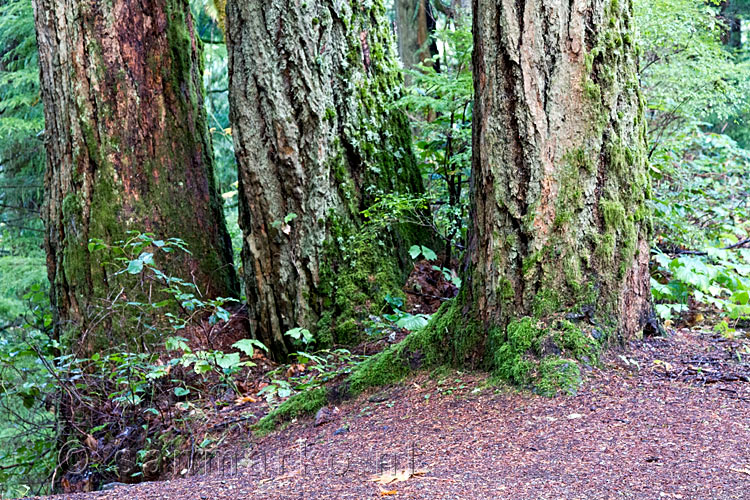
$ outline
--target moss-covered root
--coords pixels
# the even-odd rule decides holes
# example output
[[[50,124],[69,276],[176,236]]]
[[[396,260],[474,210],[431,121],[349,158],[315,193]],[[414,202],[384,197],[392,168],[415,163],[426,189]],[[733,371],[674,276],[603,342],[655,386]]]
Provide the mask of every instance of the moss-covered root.
[[[309,391],[300,393],[290,398],[277,408],[272,411],[261,419],[252,427],[256,435],[263,436],[275,430],[278,425],[297,417],[313,414],[327,403],[328,399],[327,395],[328,391],[325,387],[320,387]]]
[[[364,361],[341,383],[331,388],[320,388],[296,395],[258,422],[253,430],[262,436],[272,431],[280,424],[300,416],[313,414],[324,405],[352,398],[371,388],[397,383],[416,370],[448,365],[487,369],[503,380],[545,396],[554,396],[560,393],[575,394],[583,380],[579,365],[595,364],[606,335],[594,327],[586,328],[564,319],[543,320],[525,317],[512,321],[506,329],[496,328],[487,329],[476,323],[466,322],[460,304],[455,301],[442,307],[424,329],[409,335],[403,341]]]
[[[277,428],[281,424],[300,416],[315,414],[317,410],[329,403],[335,403],[355,397],[369,388],[382,386],[399,382],[412,372],[419,369],[432,367],[451,361],[445,354],[452,351],[444,348],[447,339],[445,325],[453,309],[443,307],[435,316],[427,327],[406,337],[403,341],[369,358],[362,363],[341,383],[330,388],[319,388],[293,396],[258,422],[253,429],[256,435],[265,435]]]

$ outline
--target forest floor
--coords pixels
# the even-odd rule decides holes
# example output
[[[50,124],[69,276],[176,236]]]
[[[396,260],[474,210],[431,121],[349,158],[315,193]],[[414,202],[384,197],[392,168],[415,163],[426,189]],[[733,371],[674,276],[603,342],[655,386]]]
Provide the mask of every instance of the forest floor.
[[[600,367],[588,369],[584,386],[576,395],[547,398],[490,383],[486,375],[448,370],[420,374],[396,386],[382,388],[345,403],[329,414],[330,421],[316,426],[313,419],[296,420],[282,430],[262,438],[253,437],[241,423],[225,431],[225,444],[212,462],[193,464],[192,475],[170,481],[145,483],[94,493],[64,495],[69,499],[240,499],[345,498],[588,499],[673,499],[750,499],[750,338],[728,339],[710,332],[679,330],[668,338],[649,338],[631,343],[626,350],[609,351]]]

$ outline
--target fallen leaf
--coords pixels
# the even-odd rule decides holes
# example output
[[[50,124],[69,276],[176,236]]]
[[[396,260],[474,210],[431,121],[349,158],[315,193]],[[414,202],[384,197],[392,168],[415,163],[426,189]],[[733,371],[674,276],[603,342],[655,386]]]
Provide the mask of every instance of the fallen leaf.
[[[379,484],[384,485],[394,482],[402,482],[416,476],[422,476],[429,471],[423,470],[417,470],[413,471],[409,469],[402,469],[395,472],[396,473],[386,472],[372,476],[371,480]]]
[[[97,441],[91,434],[87,434],[87,436],[84,441],[86,445],[89,449],[93,451],[97,450],[98,446],[98,442]]]
[[[388,496],[395,495],[397,494],[397,490],[386,490],[381,487],[380,488],[380,496]]]
[[[571,420],[575,419],[579,419],[583,417],[583,415],[578,413],[572,413],[567,416],[567,418]]]
[[[654,359],[652,364],[663,367],[664,371],[667,372],[672,371],[673,367],[672,367],[671,363],[664,361],[656,359]]]

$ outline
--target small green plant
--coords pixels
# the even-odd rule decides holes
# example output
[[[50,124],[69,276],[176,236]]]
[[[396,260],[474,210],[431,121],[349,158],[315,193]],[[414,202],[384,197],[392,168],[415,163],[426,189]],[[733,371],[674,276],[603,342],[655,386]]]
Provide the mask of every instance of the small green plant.
[[[314,336],[309,330],[302,328],[297,327],[289,330],[284,334],[290,337],[296,342],[306,346],[310,345],[314,340]]]
[[[401,309],[405,303],[401,297],[395,297],[390,295],[386,295],[385,300],[388,306],[392,309],[392,313],[382,314],[382,317],[392,323],[397,327],[412,331],[415,331],[425,327],[429,323],[430,315],[424,314],[413,314],[406,312]]]
[[[169,360],[169,364],[173,366],[178,364],[187,368],[191,367],[197,375],[203,376],[209,373],[215,373],[223,383],[230,387],[237,393],[239,392],[233,378],[242,368],[256,366],[254,362],[248,360],[242,361],[238,352],[227,353],[217,350],[193,350],[189,347],[187,339],[180,337],[169,337],[166,342],[166,351],[179,351],[183,354],[178,357]],[[251,359],[256,347],[266,351],[267,347],[259,341],[252,339],[242,339],[231,346],[243,352]],[[175,392],[179,396],[188,394],[182,388],[179,395],[176,387]],[[161,369],[157,373],[162,374]]]
[[[419,245],[414,245],[409,248],[409,253],[412,259],[416,260],[421,254],[426,260],[433,261],[437,260],[437,255],[434,251],[427,247]]]
[[[285,399],[297,392],[314,390],[320,387],[327,381],[344,374],[350,373],[355,365],[360,362],[360,357],[355,356],[345,349],[323,349],[314,352],[296,351],[291,356],[294,361],[291,365],[282,365],[267,374],[270,382],[259,391],[258,395],[264,397],[270,405],[277,406]],[[307,329],[295,328],[284,333],[293,338],[295,342],[306,347],[312,346],[314,340],[312,335]]]

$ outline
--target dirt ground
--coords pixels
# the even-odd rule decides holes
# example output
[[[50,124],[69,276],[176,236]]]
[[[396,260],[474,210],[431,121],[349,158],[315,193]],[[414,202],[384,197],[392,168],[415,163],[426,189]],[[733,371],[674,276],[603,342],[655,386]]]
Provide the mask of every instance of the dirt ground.
[[[374,498],[441,499],[750,499],[750,339],[728,340],[716,334],[681,330],[669,338],[653,338],[631,343],[627,350],[609,352],[601,367],[587,370],[585,384],[577,395],[546,398],[489,383],[487,375],[446,370],[417,376],[397,386],[383,388],[340,406],[330,422],[315,427],[312,418],[293,422],[286,429],[262,438],[252,438],[244,421],[226,429],[224,450],[211,461],[174,466],[177,477],[184,468],[186,477],[63,497],[73,499],[351,499]]]

